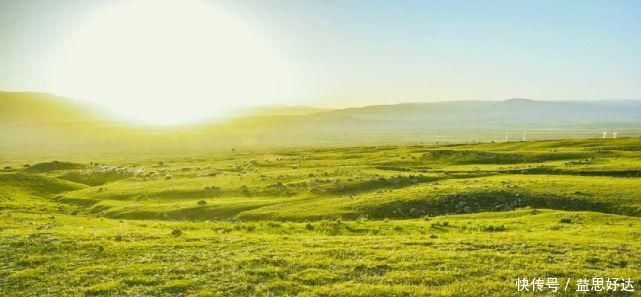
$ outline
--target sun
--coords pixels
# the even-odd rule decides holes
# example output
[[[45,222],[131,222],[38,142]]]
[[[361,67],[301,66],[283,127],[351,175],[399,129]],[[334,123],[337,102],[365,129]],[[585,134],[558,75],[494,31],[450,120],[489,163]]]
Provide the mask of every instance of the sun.
[[[77,26],[75,31],[62,43],[55,60],[52,78],[55,93],[94,102],[117,113],[121,117],[139,122],[155,124],[171,124],[193,122],[212,117],[222,117],[231,110],[240,106],[266,103],[269,98],[277,97],[285,82],[285,61],[267,41],[243,20],[207,2],[196,0],[156,0],[152,1],[126,1],[112,2],[89,17],[87,22]]]

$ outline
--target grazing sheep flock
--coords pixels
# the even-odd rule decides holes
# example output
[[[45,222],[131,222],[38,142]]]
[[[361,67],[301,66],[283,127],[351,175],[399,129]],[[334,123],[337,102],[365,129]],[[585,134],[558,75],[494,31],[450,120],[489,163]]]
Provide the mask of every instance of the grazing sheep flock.
[[[94,166],[88,169],[78,169],[77,172],[82,175],[120,175],[126,177],[133,177],[142,178],[145,180],[155,180],[162,177],[168,180],[173,178],[172,174],[183,173],[197,173],[197,177],[213,177],[220,173],[220,170],[210,165],[200,167],[196,166],[175,168],[160,168],[148,170],[139,167],[120,165],[111,165],[113,166],[96,164]],[[208,172],[199,173],[206,170]]]

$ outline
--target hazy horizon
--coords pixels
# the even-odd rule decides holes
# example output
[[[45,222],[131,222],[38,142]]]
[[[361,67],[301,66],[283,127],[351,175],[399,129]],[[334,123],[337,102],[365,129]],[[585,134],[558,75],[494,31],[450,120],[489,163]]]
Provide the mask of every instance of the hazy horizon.
[[[513,100],[525,100],[539,102],[588,102],[611,101],[641,101],[641,99],[637,98],[564,98],[546,99],[519,97],[508,97],[506,98],[490,98],[482,99],[474,98],[432,99],[426,99],[422,101],[401,101],[386,103],[380,103],[348,105],[315,105],[311,104],[283,103],[271,103],[247,105],[238,105],[235,109],[231,110],[229,115],[223,115],[215,119],[226,119],[233,118],[235,112],[256,108],[295,108],[300,107],[315,108],[329,110],[334,110],[360,108],[375,106],[388,106],[408,104],[438,103],[455,102],[503,102]],[[4,90],[0,89],[0,93],[8,93],[39,94],[56,97],[67,102],[81,104],[95,108],[99,111],[110,113],[99,104],[92,101],[86,98],[75,98],[53,93],[28,90]]]

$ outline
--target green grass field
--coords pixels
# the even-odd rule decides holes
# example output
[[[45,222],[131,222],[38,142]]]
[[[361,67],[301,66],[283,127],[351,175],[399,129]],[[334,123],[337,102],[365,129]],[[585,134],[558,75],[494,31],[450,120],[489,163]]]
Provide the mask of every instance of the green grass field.
[[[52,160],[40,156],[4,159],[0,182],[0,295],[6,296],[346,296],[574,296],[577,278],[632,278],[635,292],[589,292],[582,295],[613,296],[641,296],[641,138],[570,140],[422,146],[378,146],[339,148],[308,148],[228,151],[208,154],[106,155],[75,154]],[[516,278],[558,277],[563,287],[570,278],[570,288],[557,292],[517,293]]]

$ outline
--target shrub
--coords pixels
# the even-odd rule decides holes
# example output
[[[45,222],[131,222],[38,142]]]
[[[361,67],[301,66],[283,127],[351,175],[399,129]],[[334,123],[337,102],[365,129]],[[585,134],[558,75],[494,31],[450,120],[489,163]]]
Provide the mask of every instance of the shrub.
[[[572,219],[568,217],[565,217],[560,219],[560,223],[568,224],[572,223]]]
[[[433,223],[430,225],[432,229],[433,228],[447,227],[449,226],[449,222],[447,221],[443,221],[445,222],[437,222]]]
[[[280,228],[282,225],[281,223],[275,222],[269,222],[268,225],[270,227]]]
[[[480,226],[480,230],[484,232],[496,232],[505,231],[506,229],[507,228],[503,225],[489,225],[487,226]]]
[[[305,226],[306,229],[310,231],[314,230],[314,225],[311,223],[307,223]]]

